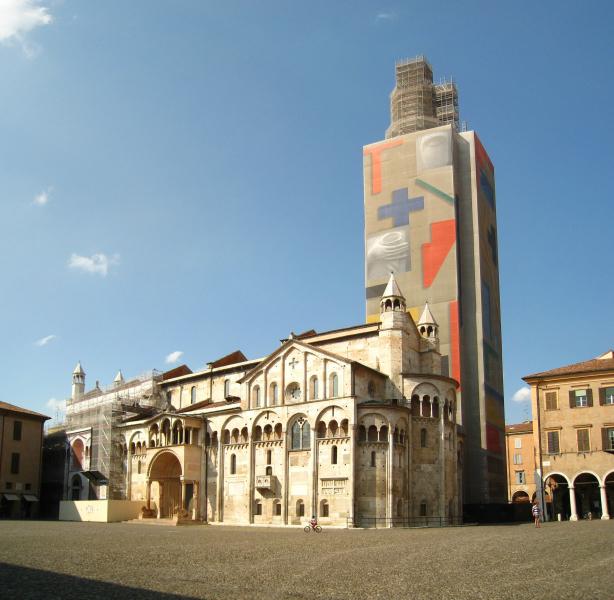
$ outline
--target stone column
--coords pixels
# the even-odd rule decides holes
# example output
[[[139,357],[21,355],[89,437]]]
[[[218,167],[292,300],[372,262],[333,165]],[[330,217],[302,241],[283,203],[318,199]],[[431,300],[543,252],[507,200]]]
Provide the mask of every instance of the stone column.
[[[289,484],[288,448],[287,439],[288,435],[286,430],[282,427],[282,448],[283,456],[282,460],[283,462],[283,480],[281,484],[282,520],[283,524],[288,524],[288,498],[289,492],[288,488]]]
[[[186,481],[183,479],[181,479],[180,484],[180,491],[179,506],[179,510],[185,509],[184,504],[186,496]]]
[[[310,431],[311,454],[310,457],[310,470],[311,476],[310,480],[311,494],[310,496],[311,500],[311,511],[308,516],[315,515],[320,516],[318,513],[317,497],[318,495],[317,490],[318,448],[315,427],[312,427]]]
[[[198,520],[200,517],[200,501],[199,486],[199,482],[193,481],[193,513],[191,516],[194,520]]]
[[[217,481],[216,485],[217,489],[216,491],[217,507],[216,521],[221,522],[223,518],[223,470],[224,466],[223,443],[223,430],[220,429],[218,440],[217,463]]]
[[[350,495],[348,513],[352,526],[356,527],[355,501],[356,503],[356,464],[357,424],[357,414],[356,405],[354,401],[353,412],[353,422],[348,424],[350,438],[349,442],[350,446],[350,458],[351,464],[349,485],[349,489],[348,491]]]
[[[394,516],[393,487],[394,444],[394,435],[392,423],[390,423],[388,433],[388,461],[387,478],[387,514],[389,521],[388,526],[392,528],[392,520]]]
[[[569,486],[569,494],[570,506],[571,512],[570,521],[577,521],[578,519],[577,510],[576,505],[575,490],[573,486]]]
[[[164,485],[162,481],[158,481],[159,490],[158,511],[157,518],[160,519],[161,517],[163,503],[164,495]]]
[[[606,520],[610,519],[608,508],[606,489],[605,484],[600,487],[600,494],[602,510],[602,514],[601,519]]]
[[[445,402],[438,398],[439,424],[439,457],[440,479],[440,491],[439,512],[441,518],[445,518],[447,505],[446,498],[446,485],[445,476],[446,472],[445,455],[445,435],[444,416]]]
[[[132,455],[130,445],[128,443],[127,448],[126,479],[127,477],[126,484],[126,500],[132,500],[131,496],[131,492],[132,462]]]
[[[255,451],[253,443],[253,436],[250,434],[248,445],[248,504],[249,502],[248,511],[248,523],[253,523],[254,521],[255,485]],[[265,386],[266,384],[266,375],[265,377]]]
[[[146,484],[146,505],[148,510],[152,509],[150,505],[151,501],[151,482],[148,478]]]

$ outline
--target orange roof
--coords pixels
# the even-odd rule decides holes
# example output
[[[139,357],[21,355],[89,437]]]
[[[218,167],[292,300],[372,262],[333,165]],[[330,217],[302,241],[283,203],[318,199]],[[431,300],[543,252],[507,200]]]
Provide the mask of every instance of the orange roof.
[[[4,402],[0,401],[0,411],[3,411],[17,413],[34,417],[44,420],[50,419],[50,417],[44,415],[24,408],[20,407]]]
[[[590,360],[576,363],[553,369],[524,376],[522,379],[526,381],[534,378],[540,378],[561,375],[581,374],[595,372],[614,371],[614,359],[610,358],[596,358]]]
[[[530,422],[525,422],[517,424],[506,425],[505,430],[506,434],[510,434],[531,433],[533,430],[533,426],[532,421],[528,421]]]

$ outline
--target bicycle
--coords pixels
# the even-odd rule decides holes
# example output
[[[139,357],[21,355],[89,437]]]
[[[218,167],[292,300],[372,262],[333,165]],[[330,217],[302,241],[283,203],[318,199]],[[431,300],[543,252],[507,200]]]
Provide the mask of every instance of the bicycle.
[[[316,532],[316,533],[320,533],[322,532],[322,528],[319,524],[314,526],[310,524],[309,524],[304,527],[304,532],[308,533],[312,530]]]

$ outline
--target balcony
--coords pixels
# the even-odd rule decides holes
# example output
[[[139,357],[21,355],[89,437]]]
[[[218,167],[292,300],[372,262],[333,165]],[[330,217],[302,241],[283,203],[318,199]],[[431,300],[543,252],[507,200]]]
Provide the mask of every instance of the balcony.
[[[255,480],[255,487],[258,489],[269,490],[273,490],[274,484],[274,476],[270,475],[256,475]]]

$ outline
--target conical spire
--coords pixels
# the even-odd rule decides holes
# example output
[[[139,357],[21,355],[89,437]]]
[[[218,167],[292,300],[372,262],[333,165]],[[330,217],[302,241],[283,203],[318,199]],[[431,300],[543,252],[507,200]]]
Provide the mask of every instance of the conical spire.
[[[113,380],[115,385],[120,385],[124,383],[124,378],[122,373],[120,369]]]
[[[393,273],[391,271],[390,277],[382,297],[395,297],[404,298],[404,297],[397,283]]]
[[[85,372],[82,367],[80,362],[79,360],[73,372],[73,375],[85,375]]]
[[[417,323],[418,326],[423,325],[438,325],[438,324],[432,314],[429,307],[428,302],[426,302],[423,312]]]

